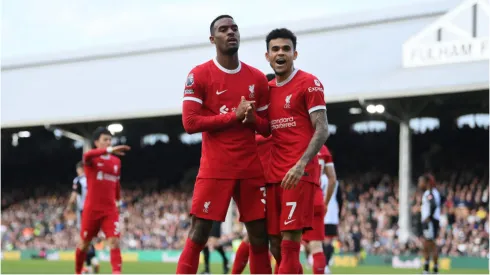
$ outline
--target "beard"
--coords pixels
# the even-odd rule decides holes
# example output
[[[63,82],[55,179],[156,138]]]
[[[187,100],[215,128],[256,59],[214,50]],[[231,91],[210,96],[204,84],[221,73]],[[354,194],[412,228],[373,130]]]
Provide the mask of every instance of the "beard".
[[[225,49],[223,52],[225,55],[231,56],[237,53],[239,49],[239,48],[238,44],[236,47],[233,47]]]

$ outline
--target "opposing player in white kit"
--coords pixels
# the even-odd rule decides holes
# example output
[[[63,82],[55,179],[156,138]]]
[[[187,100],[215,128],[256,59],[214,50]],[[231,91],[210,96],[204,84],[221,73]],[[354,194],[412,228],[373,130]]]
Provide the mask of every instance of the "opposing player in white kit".
[[[327,210],[324,219],[324,228],[325,236],[323,244],[323,251],[325,255],[326,263],[324,271],[325,274],[330,274],[329,263],[334,251],[332,244],[332,240],[338,235],[337,228],[339,223],[341,204],[342,206],[342,198],[337,179],[336,172],[334,167],[333,158],[326,146],[323,147],[319,154],[319,162],[322,167],[321,186],[323,193],[326,199],[330,198],[327,205]]]
[[[421,210],[421,220],[423,228],[423,235],[424,241],[423,245],[424,267],[423,274],[429,274],[429,266],[431,257],[433,261],[433,274],[438,274],[438,266],[439,250],[436,243],[439,234],[440,226],[441,200],[440,194],[436,188],[436,182],[434,176],[431,174],[424,174],[419,179],[418,183],[419,187],[423,192]]]
[[[81,225],[81,219],[85,200],[87,192],[87,181],[84,173],[83,162],[79,161],[76,166],[77,177],[73,181],[72,192],[67,207],[67,211],[71,211],[74,204],[76,204],[77,228],[80,229]],[[99,273],[99,263],[95,253],[95,249],[92,243],[87,253],[86,262],[86,272],[91,273]]]

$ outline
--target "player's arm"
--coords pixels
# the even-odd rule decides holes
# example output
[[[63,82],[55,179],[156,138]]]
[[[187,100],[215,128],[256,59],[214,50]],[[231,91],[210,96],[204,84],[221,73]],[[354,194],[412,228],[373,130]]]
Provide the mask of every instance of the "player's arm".
[[[228,127],[236,123],[241,119],[238,112],[230,112],[223,114],[208,116],[202,115],[203,104],[205,97],[205,89],[203,82],[200,78],[202,77],[199,72],[194,69],[188,76],[184,92],[182,120],[185,131],[190,134],[201,132],[206,132],[220,130]]]
[[[336,198],[338,203],[339,209],[339,219],[340,219],[343,207],[343,197],[342,193],[343,191],[340,185],[340,181],[339,184],[337,188]]]
[[[78,178],[76,178],[73,183],[72,187],[72,191],[70,195],[70,196],[66,210],[68,211],[72,209],[73,205],[75,204],[76,198],[78,194],[81,194],[81,188],[82,188],[80,183],[78,180]]]
[[[91,163],[92,159],[106,154],[111,154],[120,155],[118,156],[124,155],[124,152],[130,150],[130,147],[126,145],[118,145],[118,146],[103,148],[92,149],[83,154],[83,159],[84,165],[91,165]]]
[[[309,115],[311,124],[315,130],[313,135],[308,146],[303,155],[299,161],[299,164],[304,167],[317,155],[321,148],[325,143],[329,136],[327,115],[326,114],[326,108],[324,98],[323,88],[317,79],[315,83],[318,87],[308,87],[304,92]],[[310,91],[310,88],[316,88],[316,90]]]
[[[334,192],[337,181],[336,171],[335,170],[333,162],[331,160],[331,156],[329,161],[328,159],[327,159],[325,167],[325,174],[327,175],[328,181],[328,185],[325,200],[325,205],[328,205],[331,198]]]
[[[307,148],[301,158],[297,161],[296,165],[292,168],[290,170],[283,179],[281,186],[286,189],[290,189],[296,185],[304,174],[304,170],[306,166],[318,153],[327,140],[329,135],[328,128],[328,123],[324,98],[323,87],[320,82],[316,79],[315,80],[311,79],[311,84],[309,79],[306,88],[303,92],[311,123],[315,130]]]

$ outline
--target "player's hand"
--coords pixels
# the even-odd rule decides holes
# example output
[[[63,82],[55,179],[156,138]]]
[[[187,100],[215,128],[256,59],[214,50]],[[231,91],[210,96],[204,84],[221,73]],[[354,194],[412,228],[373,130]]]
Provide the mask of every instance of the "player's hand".
[[[299,182],[301,178],[304,174],[305,166],[300,163],[298,163],[290,169],[283,179],[281,183],[281,187],[285,189],[292,189],[296,187],[296,186]]]
[[[242,123],[255,123],[256,119],[255,114],[255,110],[253,104],[246,109],[244,121],[243,119]]]
[[[236,116],[239,121],[243,121],[245,117],[245,114],[248,108],[251,107],[253,108],[253,103],[254,105],[255,101],[247,101],[243,95],[241,98],[241,100],[235,112]]]
[[[129,146],[125,145],[120,145],[112,147],[112,151],[110,153],[120,156],[124,156],[126,151],[129,151],[131,148]]]

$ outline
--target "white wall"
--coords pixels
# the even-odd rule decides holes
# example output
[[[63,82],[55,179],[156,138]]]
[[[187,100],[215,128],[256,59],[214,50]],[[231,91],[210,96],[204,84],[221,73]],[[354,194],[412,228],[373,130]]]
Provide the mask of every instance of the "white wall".
[[[2,127],[8,127],[116,119],[179,114],[181,110],[182,89],[187,74],[192,67],[208,60],[214,56],[214,47],[206,43],[207,37],[194,38],[202,44],[169,50],[153,50],[95,59],[78,54],[78,60],[40,64],[16,64],[8,61],[2,68],[2,98],[1,109]],[[488,64],[484,62],[445,67],[436,67],[408,70],[401,69],[401,46],[408,38],[422,29],[442,14],[441,7],[424,12],[413,8],[402,11],[351,18],[308,22],[310,28],[294,24],[284,26],[298,31],[298,48],[299,56],[296,66],[317,75],[325,86],[327,102],[354,100],[360,97],[384,97],[435,92],[449,92],[464,89],[475,89],[488,86]],[[258,68],[266,73],[270,72],[270,68],[264,58],[265,47],[264,36],[271,28],[251,30],[252,36],[242,31],[243,39],[239,55],[243,61]],[[363,21],[355,26],[351,22]],[[443,73],[445,77],[438,77]]]

